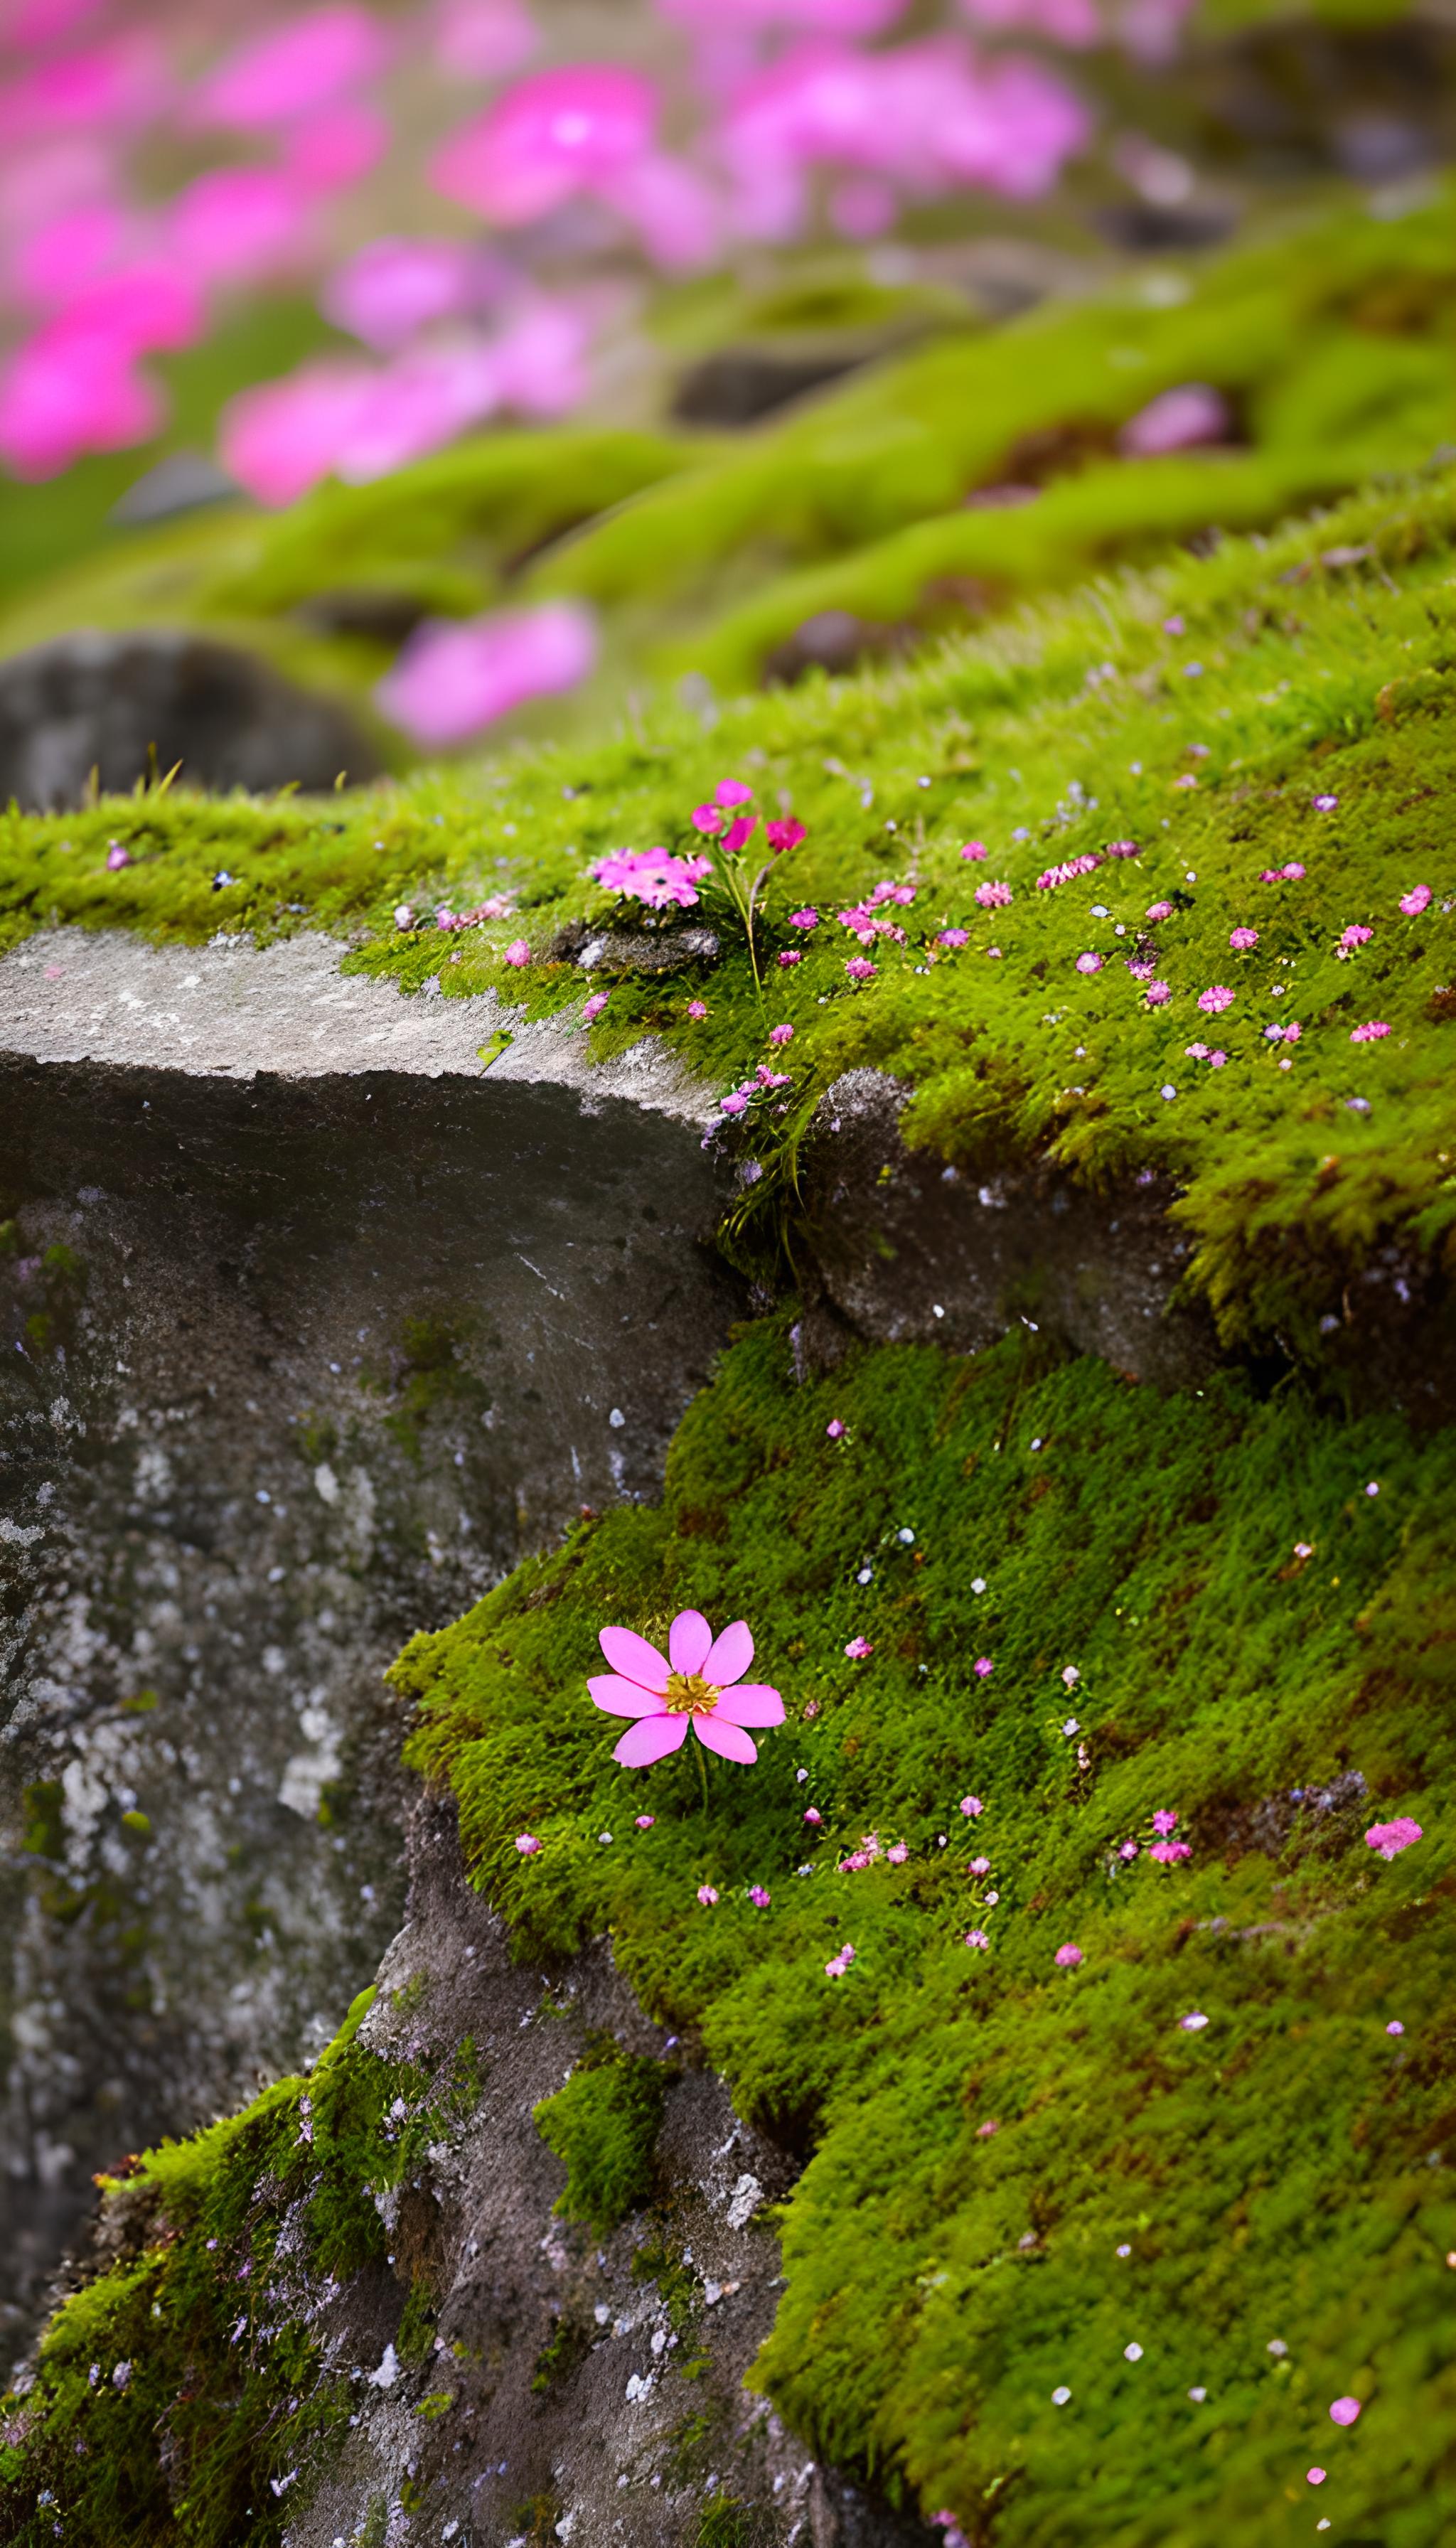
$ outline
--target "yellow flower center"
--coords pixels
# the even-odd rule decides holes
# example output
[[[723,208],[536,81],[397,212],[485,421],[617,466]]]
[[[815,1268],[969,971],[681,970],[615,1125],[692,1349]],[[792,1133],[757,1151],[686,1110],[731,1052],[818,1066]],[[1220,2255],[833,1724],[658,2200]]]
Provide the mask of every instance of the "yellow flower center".
[[[665,1709],[671,1713],[684,1713],[711,1712],[718,1702],[720,1690],[696,1674],[686,1675],[672,1673],[669,1678],[665,1697]]]

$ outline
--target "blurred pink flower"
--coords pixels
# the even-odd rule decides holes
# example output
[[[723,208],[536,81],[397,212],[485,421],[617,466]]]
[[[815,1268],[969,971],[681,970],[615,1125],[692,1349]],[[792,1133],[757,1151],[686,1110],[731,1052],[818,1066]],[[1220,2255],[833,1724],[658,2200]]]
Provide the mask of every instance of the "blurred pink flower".
[[[301,261],[310,243],[308,207],[286,175],[269,167],[232,167],[208,170],[185,187],[163,211],[165,248],[176,258],[180,270],[205,286],[252,285]]]
[[[704,1616],[685,1609],[671,1622],[668,1660],[638,1635],[618,1625],[602,1628],[598,1641],[612,1673],[592,1678],[588,1684],[593,1703],[606,1712],[635,1719],[614,1749],[613,1758],[620,1766],[646,1766],[681,1748],[690,1725],[705,1748],[745,1764],[758,1758],[748,1727],[766,1728],[783,1722],[783,1705],[777,1689],[741,1681],[753,1660],[754,1640],[744,1621],[733,1622],[715,1638]]]
[[[436,57],[443,69],[462,80],[495,80],[517,70],[538,46],[539,35],[521,0],[440,0],[433,14],[433,40]]]
[[[349,435],[366,411],[379,376],[362,362],[328,358],[302,367],[293,374],[243,391],[227,406],[220,420],[219,447],[224,468],[261,503],[272,507],[289,504],[333,471]]]
[[[826,1434],[828,1438],[837,1440],[843,1437],[846,1431],[846,1427],[841,1419],[836,1417],[831,1419],[826,1427]]]
[[[583,1013],[583,1022],[589,1025],[594,1022],[603,1012],[608,1003],[610,994],[604,991],[592,994],[584,1004]]]
[[[1192,1856],[1189,1845],[1180,1840],[1157,1840],[1149,1846],[1148,1855],[1156,1863],[1162,1865],[1173,1865]]]
[[[1146,1004],[1151,1008],[1166,1004],[1171,996],[1170,986],[1166,981],[1154,980],[1147,985],[1143,995]]]
[[[1074,1968],[1084,1960],[1083,1951],[1074,1943],[1065,1943],[1055,1951],[1053,1961],[1059,1968]]]
[[[873,1643],[861,1635],[857,1635],[844,1646],[844,1653],[848,1659],[859,1661],[867,1659],[874,1651]]]
[[[431,166],[431,182],[442,192],[487,220],[508,228],[539,219],[582,190],[594,190],[648,155],[653,146],[659,106],[655,85],[622,65],[583,63],[546,71],[527,78],[446,141]]]
[[[1259,935],[1258,931],[1247,927],[1237,927],[1229,934],[1228,945],[1232,951],[1241,953],[1251,951],[1258,943]]]
[[[1015,32],[1041,36],[1054,43],[1077,48],[1098,43],[1104,34],[1093,0],[958,0],[961,12],[978,31],[999,34]]]
[[[386,64],[391,48],[383,28],[370,12],[343,1],[307,12],[241,44],[201,82],[192,99],[188,120],[197,126],[251,130],[291,122],[335,100],[342,93],[374,77]]]
[[[974,1818],[979,1816],[984,1809],[982,1800],[972,1795],[968,1795],[960,1801],[959,1809],[963,1815]]]
[[[134,226],[121,206],[112,201],[100,201],[62,213],[14,244],[10,265],[10,280],[17,297],[39,309],[64,304],[119,262],[130,241]]]
[[[155,119],[170,101],[173,87],[159,46],[151,36],[126,36],[37,64],[0,88],[0,148],[27,147],[41,135],[50,140],[64,134],[98,132],[111,140]]]
[[[502,961],[507,965],[517,969],[525,967],[531,960],[531,951],[528,942],[519,939],[510,943],[503,952]]]
[[[1387,1039],[1391,1032],[1389,1024],[1383,1021],[1372,1020],[1361,1024],[1351,1030],[1349,1039],[1352,1043],[1365,1044]]]
[[[1422,1838],[1422,1828],[1409,1817],[1400,1817],[1388,1823],[1375,1825],[1369,1828],[1365,1836],[1367,1845],[1378,1852],[1386,1861],[1390,1861]]]
[[[852,981],[863,982],[876,978],[877,968],[873,963],[863,957],[853,957],[846,962],[845,969],[847,975]]]
[[[394,668],[376,687],[375,697],[382,712],[425,749],[458,743],[535,697],[572,688],[592,672],[596,656],[595,626],[591,614],[576,601],[556,600],[461,622],[427,621],[408,642]]]
[[[1206,384],[1190,384],[1161,393],[1124,425],[1118,437],[1118,448],[1128,457],[1153,457],[1226,442],[1232,429],[1232,414],[1223,394]]]
[[[540,1853],[542,1845],[539,1838],[524,1832],[515,1839],[514,1846],[518,1854],[524,1859]]]
[[[1075,969],[1081,974],[1094,974],[1104,968],[1104,958],[1100,954],[1088,951],[1078,955],[1075,960]]]
[[[988,880],[975,887],[974,900],[978,906],[984,908],[1002,908],[1008,906],[1013,898],[1011,886],[1006,881]]]
[[[705,1908],[715,1906],[719,1899],[718,1889],[705,1883],[697,1889],[696,1898],[700,1905]]]
[[[990,1942],[988,1934],[979,1929],[973,1929],[965,1933],[964,1944],[969,1948],[979,1951],[983,1951],[989,1948]]]
[[[1335,2400],[1328,2410],[1330,2419],[1341,2427],[1350,2427],[1357,2421],[1361,2412],[1361,2402],[1352,2397],[1346,2396]]]
[[[388,122],[376,109],[357,100],[344,100],[304,118],[288,129],[284,142],[283,166],[300,199],[311,200],[337,193],[359,183],[383,158],[392,137]]]
[[[956,950],[965,946],[968,942],[969,933],[963,929],[951,928],[938,933],[937,944]]]
[[[203,314],[198,295],[185,279],[164,267],[136,265],[107,276],[79,295],[16,350],[0,372],[0,456],[16,476],[33,482],[56,475],[83,452],[122,449],[158,431],[164,411],[159,393],[135,367],[141,352],[176,348],[191,341],[201,329]]]
[[[1228,986],[1213,985],[1199,995],[1197,1004],[1200,1010],[1209,1014],[1220,1014],[1232,1004],[1234,994]]]
[[[1408,917],[1418,917],[1428,906],[1432,897],[1431,888],[1423,883],[1417,885],[1400,899],[1399,908]]]
[[[1169,1836],[1176,1830],[1179,1819],[1178,1813],[1169,1809],[1159,1809],[1151,1817],[1153,1832],[1161,1837]]]
[[[466,242],[443,238],[383,236],[370,242],[327,279],[320,296],[320,309],[329,321],[380,352],[391,352],[432,321],[459,317],[476,306],[489,271],[479,252]]]

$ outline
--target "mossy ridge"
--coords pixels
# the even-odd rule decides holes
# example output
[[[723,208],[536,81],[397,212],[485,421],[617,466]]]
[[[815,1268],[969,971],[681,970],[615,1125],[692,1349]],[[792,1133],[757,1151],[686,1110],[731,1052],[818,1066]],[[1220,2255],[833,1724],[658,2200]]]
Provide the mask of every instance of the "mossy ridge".
[[[1342,1423],[1289,1388],[1263,1404],[1233,1375],[1172,1401],[1017,1339],[966,1362],[915,1347],[864,1352],[824,1383],[792,1391],[785,1334],[771,1321],[736,1344],[677,1436],[662,1509],[614,1512],[401,1658],[395,1679],[419,1709],[411,1759],[454,1786],[476,1881],[511,1920],[522,1956],[568,1951],[604,1929],[650,2014],[699,2037],[745,2110],[815,2153],[783,2216],[787,2289],[760,2376],[810,2443],[1007,2548],[1302,2538],[1305,2465],[1334,2461],[1342,2522],[1398,2523],[1401,2541],[1437,2548],[1456,2512],[1440,2441],[1455,2364],[1442,2258],[1456,2234],[1447,2171],[1429,2163],[1448,2122],[1452,1724],[1450,1533],[1456,1431],[1415,1441],[1397,1415]],[[680,1605],[749,1618],[789,1716],[751,1772],[711,1763],[709,1811],[682,1755],[646,1774],[612,1768],[613,1728],[585,1694],[604,1620],[659,1635]],[[1424,1825],[1420,1847],[1387,1866],[1362,1844],[1365,1825],[1399,1811]],[[1166,1868],[1146,1858],[1154,1810],[1173,1809],[1194,1856]],[[1369,2403],[1357,2445],[1331,2433],[1324,2406],[1351,2390]],[[836,1873],[868,1830],[908,1857]],[[842,1982],[823,1968],[848,1938],[858,1953]],[[1052,1964],[1065,1940],[1085,1951],[1079,1972]]]
[[[239,2115],[134,2160],[122,2180],[103,2180],[107,2247],[121,2255],[61,2304],[43,2340],[34,2385],[0,2405],[0,2533],[24,2548],[60,2536],[82,2548],[230,2548],[241,2534],[266,2545],[280,2541],[328,2445],[349,2420],[350,2373],[325,2359],[324,2314],[340,2282],[388,2265],[386,2229],[378,2203],[474,2103],[478,2085],[468,2043],[433,2077],[414,2063],[384,2060],[353,2042],[374,1995],[366,1990],[309,2075],[278,2081]],[[405,2355],[411,2325],[431,2326],[427,2281],[414,2272],[396,2341]]]
[[[1230,1340],[1277,1330],[1312,1351],[1351,1273],[1393,1239],[1433,1257],[1448,1241],[1454,1200],[1443,1045],[1452,1025],[1451,869],[1438,819],[1452,782],[1448,709],[1456,675],[1451,570],[1456,471],[1374,491],[1268,542],[1232,541],[1212,558],[1101,584],[907,670],[740,702],[711,729],[669,709],[587,750],[556,749],[322,806],[144,794],[64,818],[0,817],[0,942],[55,919],[197,942],[220,927],[267,937],[310,924],[370,936],[348,962],[413,992],[436,979],[448,995],[492,990],[535,1018],[574,1008],[583,975],[551,954],[567,924],[608,911],[588,864],[621,843],[698,845],[688,813],[727,770],[746,774],[769,812],[789,800],[810,836],[774,876],[757,946],[768,988],[759,1001],[739,922],[710,883],[700,909],[721,927],[725,960],[701,980],[617,979],[589,1048],[602,1058],[653,1033],[721,1088],[754,1071],[771,1022],[794,1027],[787,1113],[750,1122],[748,1141],[763,1168],[743,1243],[764,1246],[792,1201],[795,1149],[818,1094],[843,1068],[872,1062],[914,1085],[907,1132],[965,1167],[1043,1156],[1093,1182],[1154,1167],[1177,1177],[1202,1284]],[[843,965],[859,949],[832,917],[888,871],[916,882],[907,946],[875,942],[876,981],[854,991]],[[464,904],[506,886],[519,898],[512,918],[459,935],[394,928],[398,902]],[[1036,874],[1121,837],[1142,853],[1042,894]],[[1121,963],[1142,934],[1171,997],[1152,1009]],[[1294,1016],[1304,1036],[1289,1071],[1263,1030]],[[979,910],[973,891],[986,875],[1011,883],[1011,908]],[[537,957],[526,976],[502,962],[506,942],[523,932]],[[1205,1018],[1196,1001],[1213,984],[1235,990],[1232,1009]],[[1423,916],[1403,916],[1400,897],[1420,881],[1436,896]],[[1385,1041],[1354,1048],[1350,1029],[1374,1017],[1392,1028]],[[1256,952],[1229,951],[1231,922],[1259,929]],[[1230,1053],[1222,1070],[1186,1055],[1198,1040]],[[800,904],[826,915],[807,939],[787,924]],[[1299,884],[1258,881],[1293,859],[1308,869]],[[1352,923],[1375,935],[1350,956],[1337,944]],[[108,872],[105,846],[118,837],[135,864]],[[945,924],[969,932],[958,954],[934,944]],[[979,832],[990,863],[963,863],[960,845]]]

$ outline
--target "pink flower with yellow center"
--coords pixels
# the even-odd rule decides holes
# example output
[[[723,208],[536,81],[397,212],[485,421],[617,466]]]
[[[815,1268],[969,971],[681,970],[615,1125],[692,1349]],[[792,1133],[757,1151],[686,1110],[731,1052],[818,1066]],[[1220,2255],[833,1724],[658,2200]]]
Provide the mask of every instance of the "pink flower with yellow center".
[[[702,1746],[729,1759],[752,1765],[758,1751],[746,1728],[779,1725],[785,1714],[777,1689],[742,1681],[754,1657],[754,1641],[745,1621],[733,1622],[715,1638],[705,1617],[693,1610],[683,1610],[670,1627],[668,1661],[642,1637],[619,1625],[601,1629],[598,1642],[612,1673],[592,1678],[588,1684],[593,1703],[607,1713],[634,1719],[612,1754],[620,1766],[647,1766],[682,1747],[690,1723]]]

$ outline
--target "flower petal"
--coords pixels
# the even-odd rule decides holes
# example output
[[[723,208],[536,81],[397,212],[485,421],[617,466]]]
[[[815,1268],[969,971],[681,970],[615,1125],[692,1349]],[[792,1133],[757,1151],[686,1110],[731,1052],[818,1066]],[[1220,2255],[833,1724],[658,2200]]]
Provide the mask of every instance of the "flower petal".
[[[605,1711],[623,1717],[646,1718],[663,1712],[661,1697],[618,1676],[595,1676],[589,1679],[588,1686],[594,1704]]]
[[[753,1661],[754,1641],[745,1621],[739,1620],[726,1627],[712,1644],[700,1669],[703,1679],[720,1689],[740,1680]]]
[[[722,1691],[714,1713],[717,1719],[742,1727],[778,1725],[784,1718],[784,1706],[779,1692],[771,1686],[742,1684]]]
[[[620,1626],[607,1626],[600,1630],[598,1640],[602,1652],[613,1671],[660,1696],[665,1695],[669,1675],[669,1667],[657,1650],[637,1634]]]
[[[619,1765],[631,1767],[647,1766],[677,1750],[684,1740],[689,1719],[685,1714],[671,1715],[665,1712],[629,1726],[614,1749],[613,1758]]]
[[[710,1713],[696,1713],[690,1718],[699,1740],[707,1749],[729,1759],[750,1764],[757,1760],[757,1748],[748,1734],[716,1712]]]
[[[678,1614],[672,1624],[669,1637],[669,1655],[673,1670],[679,1674],[691,1675],[699,1673],[712,1644],[712,1633],[708,1622],[699,1612],[689,1609]]]

